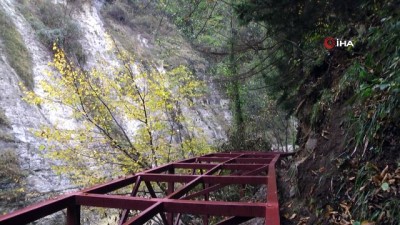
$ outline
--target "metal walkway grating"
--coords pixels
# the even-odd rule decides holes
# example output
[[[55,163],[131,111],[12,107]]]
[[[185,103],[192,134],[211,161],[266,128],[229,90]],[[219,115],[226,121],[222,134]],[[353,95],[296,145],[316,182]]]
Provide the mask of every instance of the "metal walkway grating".
[[[216,153],[172,163],[142,172],[87,189],[42,202],[0,217],[0,225],[26,224],[61,210],[67,209],[67,225],[80,225],[81,206],[86,206],[121,209],[118,225],[134,225],[144,224],[156,216],[165,224],[170,225],[181,224],[182,216],[186,214],[197,215],[201,217],[202,224],[239,224],[256,217],[264,217],[266,225],[280,225],[275,167],[276,163],[283,154],[272,152],[237,152],[233,153]],[[237,201],[233,202],[221,201],[212,197],[212,193],[230,185],[266,185],[266,191],[265,202],[247,202]],[[131,195],[117,195],[115,191],[131,186]],[[138,196],[140,186],[147,189],[148,197]],[[219,217],[218,221],[209,219]],[[130,214],[134,211],[138,213],[134,215]]]

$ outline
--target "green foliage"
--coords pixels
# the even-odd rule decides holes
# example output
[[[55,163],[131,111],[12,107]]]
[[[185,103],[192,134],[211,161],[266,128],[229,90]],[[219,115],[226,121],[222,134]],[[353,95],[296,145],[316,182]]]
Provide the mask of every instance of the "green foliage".
[[[318,102],[314,104],[312,108],[310,122],[311,120],[311,125],[315,127],[320,124],[322,116],[323,116],[322,113],[321,106],[319,102]]]
[[[236,5],[236,10],[241,20],[245,23],[252,21],[264,21],[276,32],[283,34],[291,40],[296,42],[305,38],[319,36],[318,33],[324,33],[326,30],[332,32],[333,28],[338,25],[339,20],[354,20],[363,19],[363,12],[355,9],[362,6],[364,2],[363,0],[349,1],[321,1],[315,0],[307,1],[305,0],[293,2],[289,0],[278,1],[274,0],[258,1],[245,0]]]
[[[276,96],[282,106],[291,113],[299,102],[294,101],[298,92],[299,87],[305,82],[309,81],[307,78],[314,67],[322,64],[326,54],[322,44],[325,37],[330,36],[334,37],[336,36],[349,39],[355,36],[355,29],[352,24],[361,24],[360,27],[364,27],[365,19],[368,15],[385,14],[387,8],[393,7],[393,1],[388,1],[383,4],[379,4],[374,2],[361,0],[353,1],[319,1],[315,0],[309,1],[297,1],[294,3],[288,0],[282,1],[266,0],[268,1],[252,1],[249,0],[240,2],[236,6],[236,10],[242,22],[247,24],[253,21],[259,22],[263,22],[268,29],[268,35],[277,41],[285,43],[280,48],[280,52],[271,53],[278,62],[275,63],[278,73],[270,77],[270,92],[272,96]],[[360,30],[359,35],[364,35]]]
[[[17,30],[15,26],[9,18],[8,18],[3,10],[0,10],[0,38],[6,54],[8,61],[22,81],[27,88],[32,89],[34,84],[32,68],[33,68],[31,55],[26,47],[21,35]]]
[[[222,18],[218,16],[208,16],[215,11],[218,11],[217,7],[220,7],[224,5],[219,3],[218,1],[192,0],[187,1],[181,0],[177,0],[175,1],[159,1],[159,6],[165,12],[173,19],[175,24],[179,27],[180,31],[188,37],[193,40],[197,39],[199,35],[202,36],[206,36],[206,38],[217,40],[214,35],[209,35],[208,31],[209,32],[213,30],[216,26],[223,29],[222,24],[226,23],[226,20],[222,20]],[[204,31],[203,27],[206,22],[207,24],[207,29]]]
[[[312,106],[310,117],[310,123],[313,128],[314,129],[318,129],[316,128],[320,127],[321,123],[329,110],[331,110],[329,108],[334,102],[334,98],[333,94],[330,89],[329,91],[328,89],[324,89],[321,94],[321,96],[317,102]]]
[[[399,93],[400,77],[399,73],[400,39],[398,5],[397,1],[369,1],[365,0],[353,1],[276,1],[272,0],[260,1],[245,0],[238,4],[236,10],[244,24],[251,22],[263,22],[271,38],[277,42],[284,42],[277,52],[272,53],[272,58],[277,60],[275,70],[265,76],[266,83],[271,86],[269,90],[282,106],[290,112],[295,108],[301,122],[302,136],[299,140],[313,131],[319,133],[325,129],[333,135],[326,136],[321,132],[328,145],[317,149],[323,154],[329,152],[335,155],[351,152],[352,160],[352,171],[358,162],[361,166],[366,159],[381,163],[394,162],[398,157],[400,113],[399,108]],[[360,170],[355,182],[345,180],[339,189],[347,186],[342,195],[333,195],[327,202],[335,201],[336,197],[340,197],[340,208],[351,204],[351,213],[347,213],[347,218],[343,217],[341,222],[354,219],[354,224],[364,224],[364,222],[373,221],[377,224],[398,224],[399,220],[397,203],[398,179],[387,179],[389,176],[375,168],[369,168],[369,165]],[[336,48],[328,52],[323,47],[323,39],[328,36],[354,41],[355,47],[351,49]],[[347,127],[340,124],[340,129],[346,130],[349,141],[344,149],[333,145],[334,139],[341,136],[340,131],[330,124],[348,120],[343,118],[350,111],[351,118]],[[320,223],[324,218],[319,218],[312,223]],[[310,178],[305,171],[301,177]],[[320,212],[316,212],[316,216],[323,217]],[[326,194],[333,190],[326,188]],[[314,163],[311,159],[308,166]],[[325,203],[323,199],[317,199],[321,202]],[[332,111],[339,109],[343,112]],[[329,145],[333,149],[326,149]],[[398,169],[392,167],[397,173]]]
[[[55,4],[47,0],[36,0],[32,1],[23,1],[19,6],[21,11],[32,26],[41,42],[50,50],[55,42],[56,43],[65,50],[67,54],[78,62],[83,64],[87,61],[82,46],[79,41],[82,36],[82,34],[78,25],[70,16],[71,11],[73,10],[72,6],[59,4]]]
[[[276,52],[271,54],[279,61],[275,64],[277,71],[264,77],[270,86],[270,93],[277,98],[279,103],[290,112],[299,104],[297,95],[302,94],[302,87],[307,90],[312,90],[313,105],[310,115],[311,124],[315,126],[321,119],[328,106],[342,97],[352,96],[347,103],[354,105],[354,117],[352,125],[356,134],[356,148],[361,147],[365,150],[373,145],[372,149],[379,149],[383,145],[387,145],[394,137],[394,132],[385,137],[384,132],[391,130],[398,124],[399,75],[398,71],[399,53],[399,30],[398,15],[394,11],[394,1],[387,1],[381,4],[362,0],[349,2],[345,1],[299,1],[295,3],[288,1],[276,1],[271,0],[258,2],[250,1],[243,1],[236,6],[236,11],[243,23],[249,23],[255,21],[264,22],[272,38],[286,43]],[[351,38],[358,33],[359,37],[356,48],[365,47],[364,57],[354,57],[353,63],[341,78],[337,90],[333,90],[331,101],[324,100],[322,96],[325,88],[331,88],[327,77],[320,77],[321,81],[326,78],[325,85],[318,84],[312,76],[316,75],[310,70],[321,62],[325,51],[322,46],[323,37],[338,35]],[[355,28],[350,25],[360,23],[357,33]],[[364,32],[361,28],[370,25],[369,30]],[[307,83],[315,81],[316,85],[311,85]],[[280,17],[284,11],[285,18]],[[354,10],[360,7],[364,10]],[[353,52],[352,48],[346,51]]]
[[[389,147],[397,144],[395,143],[389,144],[393,139],[395,135],[391,131],[395,125],[399,123],[399,117],[400,113],[399,108],[400,75],[399,70],[400,49],[398,47],[400,43],[398,36],[400,29],[400,23],[394,18],[387,18],[383,23],[381,29],[373,28],[369,31],[368,45],[369,51],[364,58],[355,62],[348,70],[348,75],[344,77],[345,81],[341,83],[354,87],[355,95],[353,100],[356,108],[354,115],[354,128],[357,132],[356,139],[357,148],[362,145],[364,152],[369,144],[376,147],[371,148],[380,150],[384,146]]]
[[[58,103],[65,107],[69,108],[74,119],[81,123],[75,127],[69,128],[62,125],[56,126],[45,126],[35,131],[35,135],[45,138],[48,143],[44,151],[47,156],[60,161],[53,169],[60,174],[68,174],[73,181],[80,185],[86,186],[102,181],[106,178],[129,173],[166,163],[170,161],[210,152],[212,147],[207,143],[193,119],[183,114],[182,108],[195,106],[194,99],[202,95],[202,82],[198,81],[185,67],[178,67],[164,74],[154,70],[148,71],[138,68],[134,60],[125,52],[117,51],[121,66],[113,68],[105,62],[98,62],[105,67],[83,70],[67,60],[63,51],[54,45],[55,55],[52,65],[58,73],[48,72],[48,80],[39,83],[47,95],[39,96],[32,92],[26,92],[26,100],[34,104],[51,104]]]
[[[279,145],[285,142],[282,137],[293,132],[284,130],[290,127],[285,125],[289,121],[285,117],[284,112],[279,109],[275,111],[279,114],[275,118],[266,112],[272,109],[275,102],[266,92],[267,87],[271,87],[271,81],[276,81],[277,68],[274,64],[279,52],[276,48],[277,42],[267,36],[268,27],[256,22],[251,22],[245,26],[241,26],[232,6],[240,1],[214,1],[200,0],[186,1],[176,0],[174,1],[160,1],[159,6],[173,21],[181,31],[199,51],[203,52],[212,62],[209,73],[219,82],[231,101],[231,109],[234,120],[234,125],[230,134],[230,142],[226,145],[238,149],[243,148],[270,149],[270,142],[275,142],[279,139]],[[285,88],[279,90],[279,94]],[[280,133],[284,135],[276,135]]]

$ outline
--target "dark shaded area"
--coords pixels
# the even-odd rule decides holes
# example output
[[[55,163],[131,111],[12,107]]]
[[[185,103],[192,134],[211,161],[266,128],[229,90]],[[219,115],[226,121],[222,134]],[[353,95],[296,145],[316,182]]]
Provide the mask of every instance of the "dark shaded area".
[[[398,151],[400,144],[399,98],[400,76],[398,68],[399,64],[400,27],[399,22],[399,1],[295,1],[263,1],[249,0],[237,6],[236,10],[243,22],[258,21],[263,22],[270,30],[275,39],[291,43],[282,48],[282,60],[277,64],[281,72],[272,78],[270,93],[277,97],[281,105],[290,113],[294,114],[299,120],[297,139],[300,149],[293,161],[287,163],[285,176],[291,179],[282,178],[283,218],[285,224],[360,224],[364,221],[379,224],[398,224],[400,220],[398,195],[400,183],[397,177],[400,171],[399,164],[400,155]],[[344,40],[353,40],[354,47],[336,47],[331,50],[325,50],[325,57],[318,57],[319,52],[323,52],[323,39],[329,36]]]

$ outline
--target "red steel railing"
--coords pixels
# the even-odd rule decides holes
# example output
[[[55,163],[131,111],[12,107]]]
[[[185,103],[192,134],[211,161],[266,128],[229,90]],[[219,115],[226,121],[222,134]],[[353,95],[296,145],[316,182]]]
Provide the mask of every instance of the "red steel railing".
[[[184,214],[201,215],[203,224],[209,224],[211,219],[213,224],[223,225],[239,224],[256,217],[264,217],[266,225],[280,225],[280,220],[275,168],[276,163],[280,157],[287,154],[272,152],[236,152],[232,153],[216,153],[172,163],[145,171],[77,192],[64,195],[52,200],[42,202],[0,217],[0,225],[17,225],[29,223],[59,211],[67,209],[66,225],[80,225],[81,206],[112,208],[121,209],[119,224],[128,225],[143,224],[157,216],[165,224],[170,225],[179,224]],[[263,202],[231,202],[221,201],[215,198],[211,193],[230,185],[266,185],[266,196]],[[114,191],[132,185],[131,195],[117,195]],[[137,196],[140,188],[147,189],[148,196]],[[130,214],[137,211],[135,215]]]

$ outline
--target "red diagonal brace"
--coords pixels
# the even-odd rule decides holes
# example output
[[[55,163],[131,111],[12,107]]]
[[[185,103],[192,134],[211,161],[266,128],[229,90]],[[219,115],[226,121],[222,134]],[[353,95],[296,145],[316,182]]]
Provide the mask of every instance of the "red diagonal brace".
[[[130,195],[131,196],[136,196],[137,193],[139,189],[141,182],[141,177],[139,176],[137,176],[136,181],[134,185],[133,189]],[[122,225],[127,220],[128,216],[130,210],[126,209],[122,211],[120,218],[119,225]]]
[[[160,214],[163,224],[179,224],[181,215],[186,214],[205,215],[203,222],[207,223],[208,216],[221,216],[230,217],[217,224],[236,224],[255,217],[265,217],[265,224],[272,225],[279,225],[279,208],[276,179],[275,166],[280,156],[290,154],[252,152],[241,152],[239,153],[216,153],[168,164],[157,168],[153,168],[143,172],[125,177],[53,200],[49,200],[7,215],[0,216],[0,225],[17,224],[25,224],[63,209],[67,208],[67,223],[73,225],[79,224],[80,214],[80,206],[87,206],[124,209],[125,216],[121,217],[121,224],[142,224]],[[230,184],[263,184],[267,185],[266,197],[267,203],[226,202],[214,201],[187,200],[204,194],[206,200],[208,193]],[[142,197],[122,196],[107,194],[129,185],[133,185],[132,196],[137,194],[141,181],[144,181],[152,198]],[[155,191],[150,182],[164,182],[168,184],[166,192],[167,196],[163,198],[157,198]],[[137,210],[143,212],[126,222],[128,210]],[[190,169],[194,170],[192,174],[176,174],[175,168]],[[199,184],[203,184],[203,190],[190,194],[191,190]],[[182,183],[182,187],[174,191],[175,183]],[[201,170],[200,175],[194,173],[197,169]],[[202,170],[207,170],[204,174]]]

